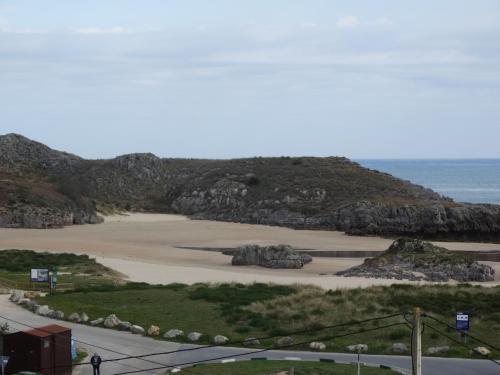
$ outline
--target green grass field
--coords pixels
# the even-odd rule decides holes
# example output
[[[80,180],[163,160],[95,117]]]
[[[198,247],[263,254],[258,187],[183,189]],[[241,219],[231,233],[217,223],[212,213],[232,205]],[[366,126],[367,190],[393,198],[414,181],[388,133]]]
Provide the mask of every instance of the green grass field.
[[[357,374],[357,367],[352,365],[338,364],[327,362],[309,362],[287,361],[240,361],[236,362],[223,364],[209,364],[188,369],[190,374],[211,375],[269,375],[287,371],[293,368],[295,375],[353,375]],[[368,367],[362,367],[362,375],[385,375],[396,374],[392,370]]]
[[[369,353],[391,354],[392,344],[397,342],[410,343],[410,331],[406,325],[377,329],[385,325],[404,321],[402,316],[342,328],[318,330],[326,326],[407,311],[418,305],[428,312],[453,325],[455,312],[463,310],[472,312],[471,333],[500,347],[500,338],[496,333],[500,328],[500,288],[486,288],[463,286],[405,286],[377,287],[337,291],[326,291],[316,287],[298,286],[291,287],[262,284],[245,285],[235,284],[206,285],[200,284],[189,286],[174,284],[166,286],[151,286],[131,283],[121,287],[102,287],[40,298],[38,302],[64,311],[66,316],[73,312],[85,312],[93,319],[115,313],[119,318],[147,328],[152,324],[160,326],[162,334],[173,327],[187,332],[196,331],[203,333],[202,343],[209,343],[212,337],[218,334],[226,335],[233,342],[242,341],[247,338],[274,335],[285,335],[291,332],[305,330],[317,330],[311,334],[294,335],[295,343],[317,340],[325,342],[329,351],[344,352],[347,345],[362,343],[369,345]],[[425,329],[423,337],[424,350],[431,346],[451,346],[448,356],[467,357],[471,356],[468,350],[435,333],[430,329]],[[461,340],[460,336],[455,332],[427,319],[427,323],[434,326],[454,338]],[[340,338],[331,338],[361,330],[377,330]],[[262,347],[273,347],[275,339],[261,341]],[[308,349],[307,345],[298,345],[296,349]],[[475,347],[480,345],[469,340],[469,345]]]

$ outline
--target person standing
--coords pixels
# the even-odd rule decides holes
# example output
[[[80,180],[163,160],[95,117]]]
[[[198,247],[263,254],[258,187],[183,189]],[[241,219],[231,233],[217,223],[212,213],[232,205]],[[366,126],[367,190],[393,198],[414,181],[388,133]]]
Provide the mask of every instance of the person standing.
[[[100,356],[97,353],[93,353],[95,354],[91,357],[91,361],[90,361],[93,368],[93,374],[96,375],[100,375],[100,367],[102,360]]]

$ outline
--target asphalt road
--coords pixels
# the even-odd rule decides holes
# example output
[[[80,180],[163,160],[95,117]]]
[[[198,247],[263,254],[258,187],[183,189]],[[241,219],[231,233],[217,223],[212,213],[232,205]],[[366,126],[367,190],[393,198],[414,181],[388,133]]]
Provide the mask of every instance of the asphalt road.
[[[129,355],[140,355],[158,352],[165,352],[185,348],[196,347],[192,345],[186,345],[157,340],[124,332],[54,320],[35,315],[8,301],[8,296],[0,294],[0,315],[23,323],[30,326],[40,326],[50,324],[62,324],[72,329],[73,337],[79,341],[78,346],[86,349],[91,353],[97,352],[104,360],[123,357],[122,353]],[[283,351],[275,350],[263,353],[252,354],[253,350],[241,348],[221,347],[212,347],[194,351],[150,357],[144,360],[138,359],[130,359],[118,362],[105,362],[101,367],[101,374],[105,375],[131,371],[142,370],[138,374],[164,373],[165,370],[144,371],[144,370],[163,366],[172,366],[189,362],[209,360],[219,357],[240,354],[244,354],[236,359],[248,359],[252,357],[266,357],[272,359],[300,358],[304,360],[316,360],[320,358],[335,359],[336,361],[351,362],[356,360],[356,355],[340,353],[323,353],[296,351]],[[500,367],[487,360],[479,360],[423,357],[423,375],[445,375],[449,374],[458,375],[500,375]],[[361,355],[361,362],[409,369],[411,365],[409,356]],[[93,373],[89,365],[75,366],[74,375],[87,375]],[[23,330],[28,328],[8,321],[12,330]],[[6,321],[0,317],[0,324]]]

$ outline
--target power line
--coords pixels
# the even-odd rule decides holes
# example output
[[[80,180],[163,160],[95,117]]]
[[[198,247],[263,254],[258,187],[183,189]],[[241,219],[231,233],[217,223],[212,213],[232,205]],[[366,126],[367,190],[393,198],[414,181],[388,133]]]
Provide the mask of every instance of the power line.
[[[384,316],[378,317],[357,321],[346,322],[334,325],[326,326],[319,328],[290,332],[285,334],[268,336],[266,337],[253,338],[252,340],[263,340],[267,340],[279,337],[299,335],[300,334],[308,334],[325,330],[330,329],[343,327],[347,326],[364,324],[369,322],[387,319],[402,315],[400,313]],[[211,344],[211,345],[202,346],[191,348],[180,349],[172,351],[163,352],[159,352],[148,354],[134,356],[130,356],[124,359],[135,358],[143,358],[152,356],[172,354],[183,352],[195,351],[199,350],[225,346],[243,344],[247,343],[251,340],[246,339],[246,340],[234,342],[230,342],[220,345]],[[112,359],[104,361],[102,362],[118,361],[123,359]]]
[[[495,346],[495,345],[488,343],[474,336],[473,336],[466,332],[460,332],[462,333],[466,336],[467,336],[480,343],[500,352],[500,348]],[[457,329],[456,328],[443,321],[428,314],[425,314],[425,317],[431,318],[433,320],[443,325],[444,325],[453,330]]]
[[[487,359],[500,366],[500,363],[484,354],[483,354],[476,350],[470,347],[458,340],[440,331],[434,327],[428,324],[424,324],[428,327],[437,333],[461,346],[465,347],[467,349],[477,353],[481,355],[486,359]]]
[[[0,315],[0,318],[14,323],[20,325],[36,330],[43,332],[49,333],[55,335],[60,335],[62,334],[52,332],[26,324],[4,316]],[[128,354],[116,351],[112,349],[107,348],[97,345],[82,341],[81,340],[73,339],[76,342],[106,351],[121,355],[128,356]],[[162,363],[151,360],[138,358],[143,361],[155,364],[163,365]],[[91,364],[90,362],[84,362],[82,363],[71,364],[71,368],[72,367]],[[139,368],[129,364],[123,364],[126,366],[139,370]],[[53,366],[49,368],[51,369],[61,367],[70,367],[68,366]],[[50,369],[48,368],[43,368],[38,370]],[[128,359],[128,358],[123,358],[123,360]]]
[[[194,361],[181,363],[165,366],[154,368],[147,369],[151,371],[171,368],[179,368],[183,366],[186,366],[200,363],[204,363],[218,360],[229,359],[243,356],[248,355],[252,355],[270,351],[278,349],[283,349],[309,344],[313,342],[319,340],[317,339],[311,340],[299,342],[299,343],[281,346],[278,348],[271,348],[256,350],[249,352],[230,355],[222,356],[204,360]],[[403,322],[399,322],[390,324],[369,329],[365,329],[361,330],[338,335],[329,336],[319,339],[323,341],[335,339],[349,336],[388,328],[401,325],[407,325]],[[136,373],[141,371],[127,371],[129,372],[124,372],[112,374],[113,375],[123,375]]]

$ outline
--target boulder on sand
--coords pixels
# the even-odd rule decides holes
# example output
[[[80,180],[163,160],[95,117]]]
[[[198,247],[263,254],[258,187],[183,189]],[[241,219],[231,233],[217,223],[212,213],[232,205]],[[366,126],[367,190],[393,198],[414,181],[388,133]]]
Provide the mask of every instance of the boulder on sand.
[[[298,253],[288,245],[267,246],[263,247],[256,245],[245,245],[239,247],[233,254],[232,265],[256,265],[269,268],[274,268],[297,269],[302,268],[307,263],[311,262],[312,258],[310,255]]]

